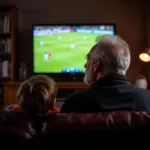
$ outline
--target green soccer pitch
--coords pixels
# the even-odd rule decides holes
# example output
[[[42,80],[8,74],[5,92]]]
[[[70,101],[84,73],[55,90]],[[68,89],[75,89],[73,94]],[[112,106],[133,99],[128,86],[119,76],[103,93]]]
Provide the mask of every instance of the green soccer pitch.
[[[88,53],[93,45],[96,43],[96,38],[100,35],[96,34],[80,33],[75,32],[71,32],[69,33],[65,33],[57,34],[42,36],[34,36],[33,46],[34,48],[33,52],[33,56],[34,62],[33,60],[34,66],[33,64],[34,72],[37,73],[61,73],[63,68],[82,68],[83,72],[85,71],[84,65],[86,61],[85,57]],[[44,55],[49,53],[49,51],[52,55],[48,59],[43,57],[45,56]],[[43,41],[43,43],[40,42]]]

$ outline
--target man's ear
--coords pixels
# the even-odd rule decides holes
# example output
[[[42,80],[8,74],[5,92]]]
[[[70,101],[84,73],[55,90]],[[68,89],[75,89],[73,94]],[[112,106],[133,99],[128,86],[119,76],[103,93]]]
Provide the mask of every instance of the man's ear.
[[[94,72],[99,72],[100,70],[100,60],[95,60],[94,63]]]

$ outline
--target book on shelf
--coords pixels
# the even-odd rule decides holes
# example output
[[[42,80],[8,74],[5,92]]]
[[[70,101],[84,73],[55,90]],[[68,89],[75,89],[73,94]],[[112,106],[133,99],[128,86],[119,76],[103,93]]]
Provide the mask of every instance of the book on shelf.
[[[11,51],[11,39],[9,38],[1,38],[0,36],[0,52],[6,52],[10,53]]]
[[[4,88],[3,84],[0,83],[0,104],[4,103]]]
[[[10,12],[4,11],[5,12],[0,12],[0,36],[1,34],[0,39],[0,52],[6,52],[10,53],[11,51],[11,40],[9,36],[5,36],[5,33],[10,33]]]
[[[10,31],[10,19],[9,14],[6,14],[6,12],[4,13],[0,13],[0,33],[9,33]]]
[[[0,76],[3,77],[10,77],[10,61],[8,60],[0,60]]]

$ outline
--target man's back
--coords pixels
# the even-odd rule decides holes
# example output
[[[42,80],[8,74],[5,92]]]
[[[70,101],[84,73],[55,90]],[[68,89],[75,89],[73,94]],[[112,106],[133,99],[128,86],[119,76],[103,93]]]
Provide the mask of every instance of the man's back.
[[[95,112],[114,111],[120,110],[139,111],[150,111],[150,92],[146,90],[138,88],[137,88],[131,84],[129,84],[125,77],[121,75],[117,75],[115,74],[113,75],[104,77],[95,82],[90,88],[81,92],[75,93],[70,95],[65,101],[62,107],[60,112],[62,113],[73,112]]]

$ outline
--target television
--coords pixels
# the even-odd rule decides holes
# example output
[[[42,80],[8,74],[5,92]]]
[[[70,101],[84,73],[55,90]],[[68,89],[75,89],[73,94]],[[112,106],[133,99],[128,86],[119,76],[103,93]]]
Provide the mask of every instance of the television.
[[[114,35],[116,32],[115,24],[54,24],[33,24],[32,27],[33,48],[32,52],[33,56],[33,66],[32,64],[33,70],[33,74],[44,74],[49,75],[55,79],[57,81],[83,81],[84,72],[85,72],[84,64],[86,63],[86,59],[85,58],[88,53],[94,44],[96,44],[96,38],[107,34],[112,35]]]

